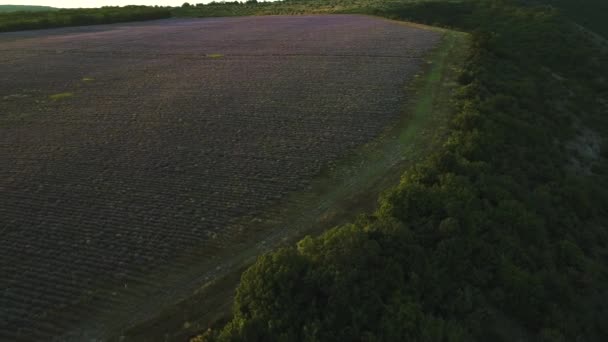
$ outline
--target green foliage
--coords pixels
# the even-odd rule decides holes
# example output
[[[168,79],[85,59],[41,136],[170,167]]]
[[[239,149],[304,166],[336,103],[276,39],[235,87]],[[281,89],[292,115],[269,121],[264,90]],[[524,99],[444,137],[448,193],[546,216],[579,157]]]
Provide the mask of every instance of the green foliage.
[[[219,331],[207,331],[204,341],[499,341],[525,340],[556,341],[603,341],[608,334],[603,320],[608,312],[608,214],[604,205],[608,196],[606,157],[594,161],[594,171],[584,176],[568,170],[573,154],[567,147],[584,126],[604,135],[608,130],[605,112],[608,95],[607,79],[596,75],[608,75],[607,52],[597,47],[590,37],[562,17],[559,11],[547,6],[520,5],[510,1],[439,1],[423,3],[388,3],[360,8],[360,12],[450,27],[473,32],[474,48],[460,78],[460,89],[455,96],[456,113],[446,145],[421,164],[403,174],[401,183],[382,197],[377,212],[352,224],[335,228],[316,238],[307,237],[296,246],[265,255],[244,273],[235,299],[233,320]]]
[[[560,10],[561,13],[567,17],[592,30],[608,38],[608,22],[607,18],[608,8],[608,1],[602,0],[538,0],[538,3],[541,3],[552,6]]]
[[[39,12],[22,12],[0,13],[0,32],[34,29],[102,24],[167,18],[171,16],[170,10],[166,8],[139,6],[127,6],[123,7],[107,7],[88,9],[62,9],[53,11]]]
[[[57,8],[46,6],[39,6],[17,5],[0,5],[0,13],[5,12],[12,12],[27,11],[31,12],[48,11],[58,10]]]
[[[74,94],[70,92],[63,92],[65,93],[60,93],[51,95],[50,94],[49,99],[54,100],[60,100],[69,98],[74,96]]]

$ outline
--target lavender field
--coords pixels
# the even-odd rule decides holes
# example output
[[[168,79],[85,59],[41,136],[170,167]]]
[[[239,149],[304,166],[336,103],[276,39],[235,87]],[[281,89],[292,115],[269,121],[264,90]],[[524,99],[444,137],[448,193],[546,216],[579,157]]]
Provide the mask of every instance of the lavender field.
[[[225,248],[238,232],[228,227],[244,216],[252,217],[292,193],[304,190],[325,166],[375,138],[398,119],[406,99],[404,87],[422,67],[422,57],[440,41],[440,33],[364,16],[322,16],[286,16],[169,20],[0,34],[0,270],[0,340],[18,341],[88,336],[79,329],[84,323],[105,315],[113,315],[123,299],[142,295],[128,290],[140,283],[166,291],[146,276],[161,267],[171,265],[184,253],[212,254]],[[101,288],[124,288],[124,293],[95,300]]]

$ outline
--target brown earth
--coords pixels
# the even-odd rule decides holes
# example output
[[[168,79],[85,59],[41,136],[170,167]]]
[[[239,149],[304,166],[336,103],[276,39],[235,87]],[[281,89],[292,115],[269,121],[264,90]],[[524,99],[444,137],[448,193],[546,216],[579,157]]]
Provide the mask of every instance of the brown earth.
[[[306,189],[323,168],[373,139],[398,120],[405,99],[403,88],[422,67],[422,57],[442,38],[439,33],[364,16],[273,16],[263,17],[173,20],[22,32],[0,34],[0,282],[0,340],[98,339],[106,327],[98,317],[116,315],[122,301],[146,300],[147,293],[133,290],[142,284],[156,292],[171,293],[170,281],[158,281],[147,276],[169,265],[176,275],[188,266],[174,263],[183,254],[200,255],[209,263],[243,231],[229,227],[244,217],[253,217],[293,193]]]

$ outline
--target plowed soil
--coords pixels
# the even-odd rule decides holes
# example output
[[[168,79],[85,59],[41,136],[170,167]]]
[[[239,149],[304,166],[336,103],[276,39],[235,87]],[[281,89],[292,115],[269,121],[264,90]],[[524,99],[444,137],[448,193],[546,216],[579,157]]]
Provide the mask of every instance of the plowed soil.
[[[107,298],[107,305],[83,305],[102,288],[119,285],[127,289],[138,283],[151,282],[145,276],[189,251],[209,251],[208,256],[230,244],[231,224],[245,216],[254,216],[294,192],[305,190],[320,170],[378,136],[398,119],[405,99],[404,87],[422,67],[422,57],[441,40],[440,33],[364,16],[289,16],[172,20],[21,32],[0,34],[0,340],[45,340],[65,337],[96,315],[112,315],[113,302],[125,297]]]

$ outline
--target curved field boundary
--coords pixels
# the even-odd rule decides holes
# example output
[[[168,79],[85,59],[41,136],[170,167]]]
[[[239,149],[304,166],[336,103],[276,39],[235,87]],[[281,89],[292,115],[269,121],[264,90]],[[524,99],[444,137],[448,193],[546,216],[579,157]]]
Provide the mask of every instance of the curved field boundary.
[[[401,119],[377,139],[367,144],[342,160],[314,181],[310,191],[293,195],[285,204],[276,206],[264,215],[242,223],[246,226],[257,228],[253,236],[258,243],[237,245],[224,256],[213,271],[201,274],[199,287],[195,291],[183,293],[184,299],[174,304],[166,306],[160,313],[154,314],[155,309],[139,311],[149,315],[149,319],[139,322],[133,320],[134,325],[124,324],[124,332],[116,333],[111,340],[147,341],[162,336],[167,341],[182,341],[230,315],[233,293],[243,270],[255,260],[256,256],[281,246],[293,244],[307,234],[316,234],[336,225],[353,220],[352,213],[371,212],[375,208],[378,195],[384,190],[397,183],[404,169],[411,167],[444,142],[445,127],[452,113],[451,100],[458,76],[469,49],[469,35],[460,32],[440,30],[443,34],[442,42],[427,59],[427,67],[404,90],[413,97],[403,105]],[[438,30],[432,27],[420,26],[421,28]],[[394,22],[403,25],[411,25],[404,22]]]
[[[169,20],[162,22],[6,34],[0,35],[1,76],[0,93],[5,116],[0,117],[2,174],[3,255],[0,261],[2,295],[0,299],[0,338],[12,340],[51,339],[76,340],[104,338],[156,314],[162,308],[190,295],[195,288],[246,262],[261,252],[316,225],[308,218],[329,215],[334,203],[358,192],[362,169],[335,165],[361,145],[372,142],[400,119],[401,107],[408,99],[402,87],[423,67],[425,54],[440,40],[441,34],[363,16],[279,17],[194,20]],[[342,192],[327,192],[328,183],[313,183],[312,178],[344,169]],[[314,208],[294,215],[288,208]],[[316,192],[330,193],[323,198],[313,197]],[[270,221],[284,216],[288,221]]]

